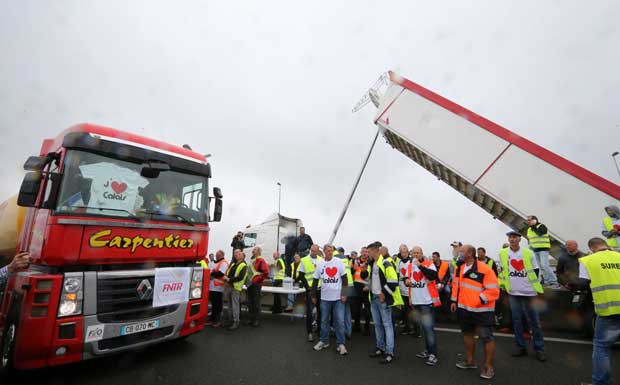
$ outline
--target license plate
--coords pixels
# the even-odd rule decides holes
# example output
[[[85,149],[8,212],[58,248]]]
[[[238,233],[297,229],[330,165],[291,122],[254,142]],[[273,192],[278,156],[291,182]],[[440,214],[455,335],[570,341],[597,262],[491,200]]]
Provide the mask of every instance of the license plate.
[[[121,327],[121,335],[127,335],[146,331],[155,329],[160,326],[160,320],[152,320],[154,321],[149,321],[133,324],[125,325]]]

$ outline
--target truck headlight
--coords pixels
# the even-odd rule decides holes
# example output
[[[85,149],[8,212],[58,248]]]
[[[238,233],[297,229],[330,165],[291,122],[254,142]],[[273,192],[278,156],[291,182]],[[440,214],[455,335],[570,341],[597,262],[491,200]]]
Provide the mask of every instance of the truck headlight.
[[[82,313],[83,291],[83,273],[66,273],[64,279],[62,289],[63,287],[58,310],[58,317],[64,317],[81,314]]]
[[[202,297],[203,274],[203,270],[201,266],[193,269],[192,276],[191,288],[190,293],[190,299],[198,299]]]
[[[191,295],[193,299],[195,299],[200,298],[202,295],[202,289],[200,288],[194,288],[193,290],[192,288]]]

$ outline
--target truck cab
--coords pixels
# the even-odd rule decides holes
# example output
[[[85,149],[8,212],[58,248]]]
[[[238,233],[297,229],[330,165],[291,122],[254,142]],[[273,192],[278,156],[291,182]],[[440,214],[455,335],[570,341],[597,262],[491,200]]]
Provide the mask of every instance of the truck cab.
[[[30,369],[89,359],[189,335],[203,329],[207,311],[209,271],[195,264],[207,254],[209,223],[222,219],[222,193],[217,187],[209,197],[210,165],[204,156],[185,148],[105,127],[81,123],[64,131],[57,138],[44,140],[39,156],[29,157],[24,166],[27,171],[16,202],[26,209],[15,251],[27,251],[32,259],[30,269],[10,277],[6,287],[0,289],[0,336],[3,369]]]

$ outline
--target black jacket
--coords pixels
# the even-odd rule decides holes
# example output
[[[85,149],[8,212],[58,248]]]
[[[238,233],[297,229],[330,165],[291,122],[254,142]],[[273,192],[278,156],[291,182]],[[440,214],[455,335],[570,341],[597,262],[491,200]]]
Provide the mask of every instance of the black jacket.
[[[296,240],[296,251],[299,252],[303,252],[309,250],[313,243],[311,236],[307,234],[302,234],[304,235],[299,235]]]
[[[235,249],[239,249],[243,251],[243,250],[245,247],[245,245],[243,239],[239,239],[236,237],[234,237],[231,243],[231,247],[233,248],[233,252]]]
[[[586,255],[580,251],[573,255],[569,254],[566,249],[562,249],[562,253],[559,258],[556,268],[556,272],[559,284],[568,285],[572,290],[588,286],[588,280],[586,280],[579,278],[579,258],[583,257]]]

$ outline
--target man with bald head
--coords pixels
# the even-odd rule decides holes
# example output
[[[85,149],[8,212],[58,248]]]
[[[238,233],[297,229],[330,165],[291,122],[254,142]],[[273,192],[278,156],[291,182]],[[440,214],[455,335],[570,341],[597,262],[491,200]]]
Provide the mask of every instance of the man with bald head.
[[[452,285],[451,306],[451,311],[456,312],[461,327],[466,353],[465,359],[456,364],[457,368],[465,370],[477,369],[475,357],[475,335],[484,343],[485,363],[484,368],[480,374],[483,379],[492,379],[495,374],[493,362],[495,351],[495,343],[493,335],[493,327],[495,302],[499,297],[499,288],[497,276],[488,265],[476,259],[476,249],[471,245],[466,244],[460,248],[460,261],[457,265]]]
[[[560,256],[556,267],[556,271],[559,283],[570,290],[574,290],[582,286],[587,286],[587,282],[579,279],[579,259],[586,255],[580,251],[579,251],[577,242],[574,240],[567,240]]]

